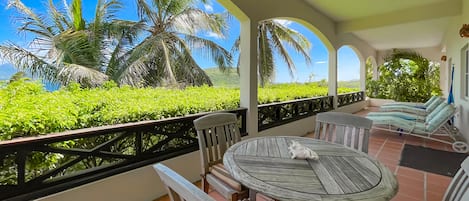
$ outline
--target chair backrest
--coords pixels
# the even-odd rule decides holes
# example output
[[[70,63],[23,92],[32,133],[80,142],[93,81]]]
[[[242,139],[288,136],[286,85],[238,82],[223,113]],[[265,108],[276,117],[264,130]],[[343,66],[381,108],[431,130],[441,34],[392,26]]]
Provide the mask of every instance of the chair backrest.
[[[424,103],[424,106],[427,107],[434,101],[438,99],[440,97],[436,96],[432,96],[428,101]]]
[[[370,132],[372,125],[372,120],[362,117],[351,114],[338,112],[326,112],[317,114],[316,119],[315,138],[344,145],[361,151],[367,153],[368,153],[368,144]]]
[[[440,128],[450,119],[455,115],[456,111],[456,109],[453,104],[446,104],[443,108],[430,118],[426,119],[425,124],[425,129],[428,133],[432,133],[436,132]]]
[[[171,201],[216,201],[204,192],[180,175],[164,165],[160,163],[155,165],[153,167],[158,174],[166,188],[168,192],[169,197]]]
[[[469,200],[469,157],[468,157],[462,162],[461,167],[458,171],[448,187],[445,194],[443,198],[443,201],[465,201]]]
[[[237,123],[237,119],[235,114],[229,113],[215,113],[207,115],[194,120],[194,125],[197,132],[202,163],[202,168],[203,174],[209,173],[209,167],[215,164],[222,162],[224,154],[229,147],[241,140],[239,129]]]
[[[432,103],[427,106],[425,110],[426,110],[427,113],[429,113],[433,111],[439,104],[440,106],[440,103],[445,102],[443,98],[439,97],[432,102]]]

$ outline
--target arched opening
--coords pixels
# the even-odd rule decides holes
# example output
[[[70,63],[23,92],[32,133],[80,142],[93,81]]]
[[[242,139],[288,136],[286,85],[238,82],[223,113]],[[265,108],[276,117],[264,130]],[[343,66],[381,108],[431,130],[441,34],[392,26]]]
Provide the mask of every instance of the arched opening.
[[[337,73],[338,77],[337,82],[338,90],[338,94],[340,94],[359,91],[361,87],[360,82],[361,84],[360,77],[360,70],[361,60],[356,51],[350,46],[342,46],[337,53],[338,56],[337,61],[338,61],[337,68]]]
[[[432,61],[424,57],[419,52],[404,50],[395,50],[384,58],[384,63],[379,68],[379,78],[375,81],[369,87],[371,91],[367,94],[371,97],[388,99],[392,99],[397,101],[414,102],[424,102],[429,99],[431,95],[441,95],[440,82],[440,63]]]

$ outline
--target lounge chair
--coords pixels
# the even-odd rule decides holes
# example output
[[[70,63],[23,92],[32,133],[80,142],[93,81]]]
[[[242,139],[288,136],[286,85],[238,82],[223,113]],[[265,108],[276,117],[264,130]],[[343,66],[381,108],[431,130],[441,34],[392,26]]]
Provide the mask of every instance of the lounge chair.
[[[438,96],[432,96],[431,98],[424,103],[410,102],[394,102],[383,104],[383,106],[389,106],[400,105],[404,105],[416,107],[424,108],[428,107],[431,103],[439,98]]]
[[[387,116],[398,117],[407,120],[415,121],[424,122],[428,115],[435,114],[437,113],[447,105],[449,105],[447,103],[443,101],[432,111],[428,114],[418,115],[419,114],[414,114],[403,112],[393,112],[395,111],[387,112],[371,112],[366,115],[368,116]]]
[[[432,102],[431,103],[428,107],[424,108],[422,108],[406,105],[397,105],[381,106],[380,109],[381,112],[404,112],[412,114],[422,115],[426,115],[430,113],[442,102],[444,102],[444,99],[440,98],[438,98]]]
[[[426,117],[424,122],[420,122],[415,120],[407,120],[399,117],[391,116],[366,116],[373,121],[373,129],[383,130],[397,133],[410,135],[419,137],[452,145],[452,148],[457,152],[466,153],[469,149],[468,145],[463,140],[459,134],[458,130],[454,126],[447,123],[455,114],[457,112],[453,104],[446,105],[438,111],[431,113]],[[442,138],[437,138],[434,136],[448,136],[450,137],[447,141]]]

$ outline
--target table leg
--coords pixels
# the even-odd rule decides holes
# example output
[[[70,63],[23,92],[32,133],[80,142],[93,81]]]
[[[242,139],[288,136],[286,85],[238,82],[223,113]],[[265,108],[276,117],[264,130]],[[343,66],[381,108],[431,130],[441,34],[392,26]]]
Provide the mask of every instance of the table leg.
[[[249,197],[250,201],[256,201],[256,199],[257,191],[250,189],[249,190]]]

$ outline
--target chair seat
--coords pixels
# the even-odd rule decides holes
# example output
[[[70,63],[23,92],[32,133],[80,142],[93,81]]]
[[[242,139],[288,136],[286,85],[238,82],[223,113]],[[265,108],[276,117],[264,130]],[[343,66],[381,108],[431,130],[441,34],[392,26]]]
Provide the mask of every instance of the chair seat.
[[[214,176],[228,185],[235,190],[239,192],[243,190],[244,190],[243,186],[228,173],[230,172],[227,171],[222,163],[219,163],[214,165],[209,168],[209,172]]]

